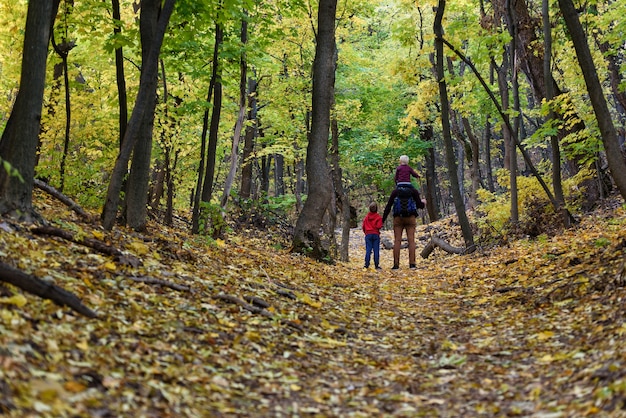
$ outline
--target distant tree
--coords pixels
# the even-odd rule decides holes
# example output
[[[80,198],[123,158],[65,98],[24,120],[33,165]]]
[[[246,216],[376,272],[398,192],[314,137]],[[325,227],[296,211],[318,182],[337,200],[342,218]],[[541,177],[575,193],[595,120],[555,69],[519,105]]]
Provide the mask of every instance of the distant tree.
[[[316,38],[316,53],[313,66],[312,110],[311,131],[309,143],[307,147],[306,168],[308,187],[308,196],[296,223],[293,240],[292,251],[305,254],[314,259],[321,260],[326,259],[329,253],[328,249],[324,248],[320,235],[323,218],[332,198],[333,188],[327,160],[327,155],[330,127],[330,112],[334,88],[336,64],[335,23],[337,0],[320,0],[318,14],[318,30]]]
[[[0,191],[0,214],[11,214],[27,221],[33,221],[38,217],[32,206],[32,196],[38,139],[39,134],[46,74],[46,64],[52,26],[59,7],[59,0],[31,0],[28,5],[25,29],[20,88],[12,111],[0,140]]]

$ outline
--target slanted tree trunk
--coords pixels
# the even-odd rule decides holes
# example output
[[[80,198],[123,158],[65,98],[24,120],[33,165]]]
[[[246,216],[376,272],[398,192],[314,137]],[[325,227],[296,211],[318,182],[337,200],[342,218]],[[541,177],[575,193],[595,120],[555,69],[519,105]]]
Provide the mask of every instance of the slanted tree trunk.
[[[445,8],[445,0],[439,0],[433,27],[435,35],[436,67],[441,103],[441,118],[443,133],[446,162],[455,207],[461,228],[466,247],[469,251],[474,249],[473,233],[465,209],[463,198],[460,191],[459,180],[456,174],[457,164],[455,159],[453,143],[451,135],[449,116],[449,107],[447,89],[444,70],[443,41],[443,32],[442,21]]]
[[[313,66],[312,113],[311,136],[307,149],[306,170],[309,189],[308,197],[298,218],[294,232],[292,251],[305,254],[310,257],[317,260],[324,260],[328,255],[328,249],[324,248],[319,232],[321,227],[324,214],[329,205],[333,189],[327,162],[327,152],[330,124],[330,110],[334,88],[336,63],[335,23],[337,0],[320,0],[318,14],[318,33],[316,39],[316,53]]]
[[[142,69],[138,94],[123,142],[112,173],[102,214],[103,227],[107,230],[111,230],[116,220],[122,185],[132,151],[143,127],[144,116],[150,105],[149,100],[154,97],[156,89],[159,55],[166,29],[175,4],[175,0],[166,0],[159,16],[158,25],[147,62],[142,63]]]
[[[52,25],[59,6],[59,0],[31,0],[28,5],[25,29],[20,87],[11,113],[0,140],[0,210],[0,214],[13,214],[26,221],[32,221],[39,217],[35,212],[32,205],[32,197],[37,149],[46,73],[46,63]],[[5,163],[11,165],[11,170],[6,170]]]
[[[605,97],[603,92],[589,48],[586,37],[575,8],[571,0],[559,0],[559,5],[576,51],[576,55],[584,77],[588,92],[600,130],[610,171],[622,198],[626,199],[626,165],[618,141],[617,135]]]

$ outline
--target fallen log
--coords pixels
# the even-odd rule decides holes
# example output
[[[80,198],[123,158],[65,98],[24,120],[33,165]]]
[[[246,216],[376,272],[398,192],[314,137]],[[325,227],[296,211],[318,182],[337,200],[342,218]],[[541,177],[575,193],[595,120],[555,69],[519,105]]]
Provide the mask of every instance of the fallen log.
[[[90,318],[98,317],[96,313],[84,305],[80,299],[74,294],[60,287],[17,269],[7,264],[0,262],[0,280],[18,287],[27,292],[52,301],[60,306],[66,306],[81,314]]]
[[[467,252],[465,248],[459,247],[455,247],[450,244],[446,241],[436,236],[432,236],[430,240],[420,253],[421,257],[425,259],[438,247],[447,252],[453,254],[457,254],[461,255]]]

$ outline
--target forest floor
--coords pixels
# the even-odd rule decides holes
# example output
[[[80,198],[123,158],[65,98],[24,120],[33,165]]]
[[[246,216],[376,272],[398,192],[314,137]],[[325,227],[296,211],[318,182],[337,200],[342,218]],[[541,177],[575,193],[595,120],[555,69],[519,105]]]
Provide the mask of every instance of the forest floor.
[[[74,241],[32,231],[31,227],[0,219],[0,260],[72,292],[99,316],[93,319],[8,285],[0,286],[0,414],[9,417],[613,417],[626,416],[626,212],[623,205],[586,215],[578,225],[553,237],[517,240],[462,256],[436,251],[427,259],[418,259],[417,270],[408,270],[407,249],[402,250],[400,270],[391,270],[391,251],[381,249],[383,271],[363,270],[362,231],[352,230],[351,262],[332,265],[317,263],[272,245],[271,239],[233,235],[212,244],[188,233],[188,228],[168,228],[155,223],[143,235],[120,227],[106,233],[94,223],[82,222],[72,211],[38,194],[35,206],[51,224],[72,234]],[[419,237],[444,230],[453,244],[456,226],[448,220],[420,227]],[[83,244],[98,241],[124,251],[112,257]]]

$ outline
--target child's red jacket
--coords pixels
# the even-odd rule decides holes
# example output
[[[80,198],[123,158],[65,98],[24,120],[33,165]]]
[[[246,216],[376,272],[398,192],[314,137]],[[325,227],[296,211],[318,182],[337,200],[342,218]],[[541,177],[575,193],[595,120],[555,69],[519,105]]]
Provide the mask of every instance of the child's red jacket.
[[[363,221],[362,229],[365,235],[372,234],[380,235],[380,230],[383,226],[382,217],[376,212],[368,212]]]

